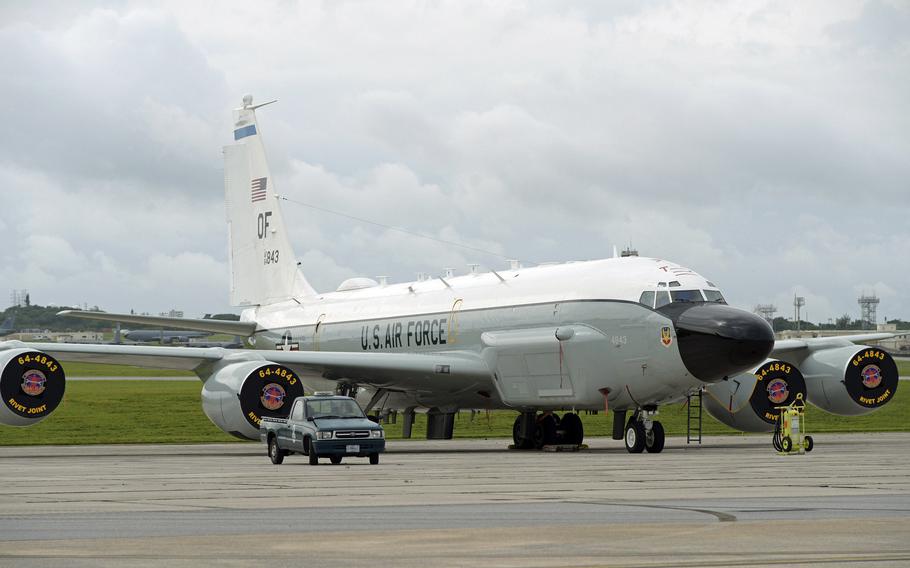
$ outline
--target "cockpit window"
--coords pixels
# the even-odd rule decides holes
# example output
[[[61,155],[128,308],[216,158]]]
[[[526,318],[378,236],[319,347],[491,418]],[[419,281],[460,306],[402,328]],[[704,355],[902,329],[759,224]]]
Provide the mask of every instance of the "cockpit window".
[[[638,302],[649,308],[652,308],[654,304],[654,291],[643,291]]]
[[[719,303],[726,304],[726,302],[722,295],[720,291],[716,290],[703,290],[704,296],[705,294],[706,301]]]
[[[673,302],[703,302],[704,300],[700,291],[698,290],[673,290],[671,294]]]
[[[668,283],[670,287],[680,287],[681,285],[679,281],[672,281]]]
[[[670,303],[670,299],[669,294],[666,290],[661,290],[657,292],[655,308],[659,308]]]

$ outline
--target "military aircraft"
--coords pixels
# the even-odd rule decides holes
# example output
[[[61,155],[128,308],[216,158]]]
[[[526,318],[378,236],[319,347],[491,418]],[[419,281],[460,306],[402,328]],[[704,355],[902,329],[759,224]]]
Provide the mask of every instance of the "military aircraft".
[[[202,331],[142,329],[123,331],[123,337],[131,341],[140,342],[151,342],[156,341],[162,343],[185,343],[191,338],[198,338],[211,336],[213,332]]]
[[[292,400],[308,390],[333,390],[359,397],[368,409],[403,409],[407,431],[417,408],[427,412],[429,438],[451,438],[457,409],[512,409],[518,412],[512,433],[516,447],[529,448],[554,443],[580,444],[584,436],[579,409],[613,410],[613,435],[632,453],[662,451],[665,429],[656,418],[659,407],[705,389],[708,394],[707,410],[722,422],[746,431],[772,430],[777,407],[803,396],[829,412],[847,415],[869,413],[893,399],[899,377],[892,357],[880,349],[852,343],[890,337],[891,333],[832,339],[776,341],[769,325],[756,315],[727,305],[719,287],[693,270],[662,259],[633,256],[525,268],[520,266],[392,284],[365,278],[346,279],[335,291],[318,292],[309,284],[295,256],[266,159],[256,105],[248,95],[234,112],[234,143],[224,147],[226,196],[231,272],[231,304],[244,307],[240,321],[173,318],[66,310],[66,315],[136,324],[246,336],[255,349],[229,350],[217,348],[0,343],[0,424],[29,425],[44,419],[58,407],[66,385],[62,361],[87,361],[195,371],[202,381],[202,409],[216,426],[240,438],[257,439],[261,417],[287,417]]]

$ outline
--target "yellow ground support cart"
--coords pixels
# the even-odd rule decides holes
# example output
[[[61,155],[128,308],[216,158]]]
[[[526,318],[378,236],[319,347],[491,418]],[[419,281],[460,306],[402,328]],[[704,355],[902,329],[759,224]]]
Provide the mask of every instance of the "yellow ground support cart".
[[[776,407],[779,413],[778,420],[776,424],[772,443],[775,449],[782,455],[787,455],[795,453],[800,454],[811,451],[814,446],[812,437],[804,434],[806,430],[805,417],[805,402],[800,392],[791,404],[786,406]]]

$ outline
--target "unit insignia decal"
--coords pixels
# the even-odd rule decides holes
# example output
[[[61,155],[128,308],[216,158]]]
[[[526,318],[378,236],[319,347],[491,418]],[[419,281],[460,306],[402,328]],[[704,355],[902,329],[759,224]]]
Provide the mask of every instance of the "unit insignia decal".
[[[789,388],[787,382],[779,378],[775,378],[768,383],[767,388],[769,401],[777,405],[782,405],[789,395]]]
[[[878,387],[882,381],[881,369],[876,365],[872,364],[865,367],[861,370],[862,382],[866,388],[871,389]]]
[[[23,380],[21,386],[23,392],[28,395],[33,396],[40,396],[46,389],[46,384],[47,380],[45,374],[35,368],[27,371],[23,376]]]
[[[270,411],[274,411],[278,409],[283,405],[286,394],[285,388],[275,383],[269,383],[262,389],[262,393],[260,397],[260,401],[263,407]]]
[[[672,343],[672,339],[671,330],[670,326],[663,326],[661,329],[661,342],[665,347],[669,347]]]

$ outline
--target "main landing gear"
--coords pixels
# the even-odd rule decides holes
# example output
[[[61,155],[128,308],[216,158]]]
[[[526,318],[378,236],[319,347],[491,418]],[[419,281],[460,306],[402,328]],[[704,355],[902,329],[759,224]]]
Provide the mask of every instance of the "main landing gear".
[[[516,419],[513,426],[513,440],[515,449],[540,449],[545,446],[562,445],[582,445],[584,436],[583,425],[579,416],[571,412],[564,413],[561,418],[551,412],[544,412],[539,415],[536,411],[522,412]]]
[[[659,453],[663,450],[665,441],[665,434],[663,426],[659,421],[653,420],[656,410],[639,410],[630,418],[626,426],[624,438],[626,448],[629,453],[641,453],[646,450],[650,453]]]

